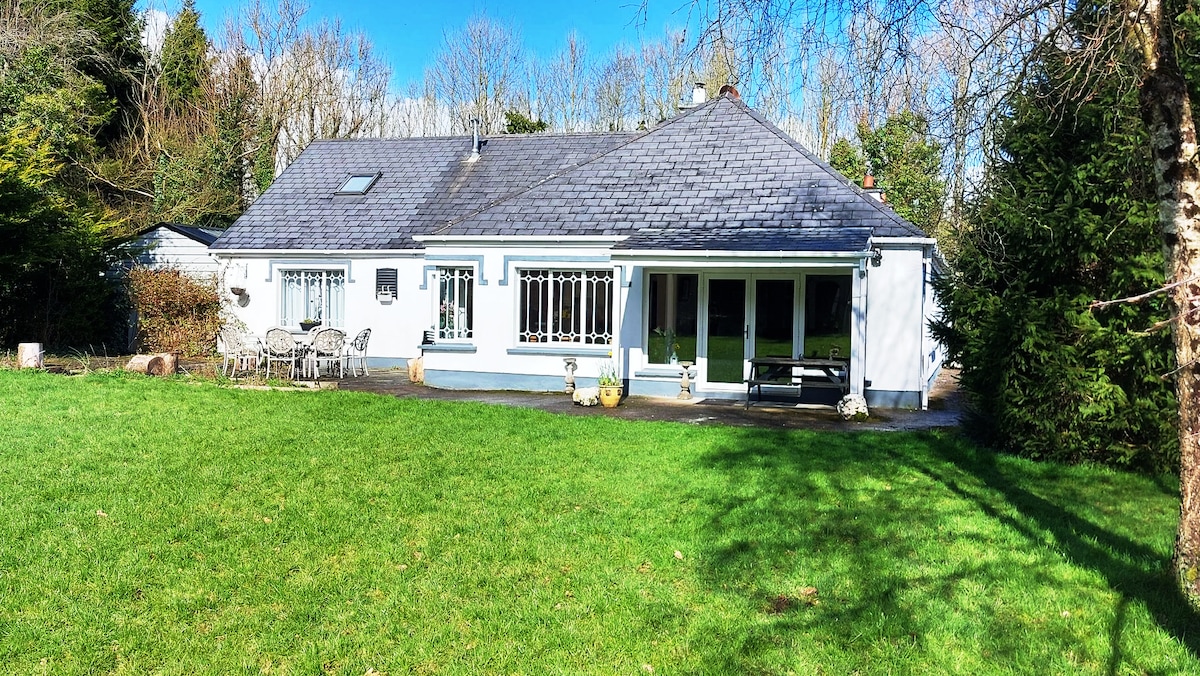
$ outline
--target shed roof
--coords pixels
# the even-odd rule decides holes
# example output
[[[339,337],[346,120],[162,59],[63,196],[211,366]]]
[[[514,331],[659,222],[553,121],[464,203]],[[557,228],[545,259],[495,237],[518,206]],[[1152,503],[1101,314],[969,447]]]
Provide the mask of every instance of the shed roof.
[[[205,228],[170,222],[158,222],[137,232],[128,239],[132,240],[161,228],[165,228],[206,246],[211,245],[222,234],[223,230],[211,228]]]

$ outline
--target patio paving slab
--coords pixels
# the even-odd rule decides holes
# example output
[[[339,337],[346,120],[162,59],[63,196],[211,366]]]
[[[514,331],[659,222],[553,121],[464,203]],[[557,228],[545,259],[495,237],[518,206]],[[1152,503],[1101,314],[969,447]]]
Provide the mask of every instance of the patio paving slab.
[[[338,389],[367,392],[404,398],[419,398],[449,401],[466,401],[531,408],[569,415],[599,415],[622,419],[789,429],[900,431],[958,427],[962,416],[962,398],[957,385],[957,370],[943,369],[931,392],[929,410],[872,409],[870,418],[863,422],[844,422],[832,407],[799,405],[766,401],[744,408],[742,399],[696,399],[688,401],[637,396],[625,397],[619,407],[611,409],[575,405],[566,393],[537,393],[513,391],[480,391],[439,389],[410,382],[406,369],[372,370],[371,375],[338,380]]]

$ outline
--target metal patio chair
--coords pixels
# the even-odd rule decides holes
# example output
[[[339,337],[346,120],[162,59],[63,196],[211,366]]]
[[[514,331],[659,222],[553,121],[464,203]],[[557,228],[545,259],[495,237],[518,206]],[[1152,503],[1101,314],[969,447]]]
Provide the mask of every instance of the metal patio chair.
[[[301,355],[302,351],[300,346],[292,335],[290,331],[281,327],[273,327],[266,332],[263,349],[266,365],[266,376],[270,377],[271,363],[286,363],[289,367],[289,378],[294,378],[297,362]]]
[[[344,377],[343,354],[345,343],[346,335],[343,331],[332,328],[318,330],[312,337],[309,348],[304,358],[306,375],[311,366],[311,373],[314,378],[319,377],[321,362],[327,363],[331,376],[335,363],[338,368],[339,378]]]
[[[249,370],[253,361],[253,369],[257,370],[259,364],[262,360],[262,346],[256,337],[232,329],[226,328],[221,331],[220,335],[223,348],[223,355],[222,374],[228,366],[228,376],[232,377],[238,369]]]
[[[344,357],[344,370],[350,370],[352,377],[357,375],[354,365],[356,360],[361,367],[364,375],[369,375],[366,365],[366,355],[368,342],[372,331],[369,327],[359,332],[351,343]]]

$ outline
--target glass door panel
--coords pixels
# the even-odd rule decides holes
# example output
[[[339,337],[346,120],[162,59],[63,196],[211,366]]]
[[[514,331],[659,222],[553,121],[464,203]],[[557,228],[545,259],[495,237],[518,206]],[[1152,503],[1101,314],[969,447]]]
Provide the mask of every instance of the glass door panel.
[[[742,383],[744,378],[746,327],[746,279],[710,279],[708,285],[707,372],[706,377],[708,382],[729,383]]]
[[[755,281],[754,357],[780,357],[789,358],[793,356],[794,332],[795,282],[790,279],[759,279]]]
[[[850,359],[851,343],[852,278],[848,275],[807,275],[805,283],[805,312],[803,357]]]

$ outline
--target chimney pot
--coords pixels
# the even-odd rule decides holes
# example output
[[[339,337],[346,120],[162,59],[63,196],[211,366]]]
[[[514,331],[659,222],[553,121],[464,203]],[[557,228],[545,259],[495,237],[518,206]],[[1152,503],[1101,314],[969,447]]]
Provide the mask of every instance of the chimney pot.
[[[867,173],[864,177],[862,183],[862,187],[865,189],[873,189],[875,186],[875,181],[874,177],[871,173]]]
[[[719,96],[728,96],[733,99],[740,99],[740,95],[736,87],[731,84],[726,84],[721,87],[719,91]]]

